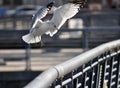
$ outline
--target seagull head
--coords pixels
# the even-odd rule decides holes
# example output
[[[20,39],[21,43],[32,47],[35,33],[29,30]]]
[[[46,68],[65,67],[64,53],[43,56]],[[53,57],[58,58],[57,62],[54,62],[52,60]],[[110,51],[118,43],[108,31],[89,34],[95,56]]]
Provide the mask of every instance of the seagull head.
[[[50,11],[53,6],[55,2],[56,1],[53,1],[48,4],[47,5],[48,11]]]
[[[71,0],[69,1],[70,3],[79,4],[82,9],[85,5],[86,5],[87,1],[88,0]]]

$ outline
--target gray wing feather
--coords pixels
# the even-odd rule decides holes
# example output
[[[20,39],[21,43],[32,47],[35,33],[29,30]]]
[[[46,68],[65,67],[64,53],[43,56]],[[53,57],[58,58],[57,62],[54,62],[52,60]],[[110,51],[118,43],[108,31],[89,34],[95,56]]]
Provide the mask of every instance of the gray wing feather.
[[[31,26],[31,28],[30,32],[32,32],[37,24],[39,20],[39,23],[43,21],[41,19],[45,17],[48,13],[48,8],[44,7],[40,9],[35,13],[37,14],[33,15]]]

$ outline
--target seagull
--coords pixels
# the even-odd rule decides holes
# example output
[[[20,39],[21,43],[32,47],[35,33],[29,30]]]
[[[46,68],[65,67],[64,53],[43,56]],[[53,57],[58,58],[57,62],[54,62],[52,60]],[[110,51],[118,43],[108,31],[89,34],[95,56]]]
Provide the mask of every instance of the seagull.
[[[44,21],[42,21],[42,17],[43,19],[48,13],[50,11],[54,4],[54,2],[49,3],[47,6],[39,10],[33,17],[31,28],[30,32],[29,33],[29,34],[22,36],[22,38],[26,43],[30,44],[37,43],[41,42],[41,36],[44,34],[49,35],[51,37],[58,32],[58,31],[63,25],[66,21],[76,15],[83,6],[85,3],[85,1],[79,0],[73,0],[71,1],[70,1],[67,3],[63,5],[58,7],[59,8],[56,8],[53,14],[53,16],[50,20]]]

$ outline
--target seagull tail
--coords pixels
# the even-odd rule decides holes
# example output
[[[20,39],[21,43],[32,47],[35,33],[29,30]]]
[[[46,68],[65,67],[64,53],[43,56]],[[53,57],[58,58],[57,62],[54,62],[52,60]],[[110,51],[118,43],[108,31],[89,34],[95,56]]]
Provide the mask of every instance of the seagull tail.
[[[22,37],[22,38],[25,42],[29,44],[36,43],[40,42],[41,40],[41,36],[35,36],[32,34],[28,34],[23,36]]]

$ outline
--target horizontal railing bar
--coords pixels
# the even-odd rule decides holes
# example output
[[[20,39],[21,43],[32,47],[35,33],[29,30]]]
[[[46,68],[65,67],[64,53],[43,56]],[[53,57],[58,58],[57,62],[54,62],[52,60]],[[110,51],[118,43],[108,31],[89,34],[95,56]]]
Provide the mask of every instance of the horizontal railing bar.
[[[94,27],[87,27],[79,29],[71,29],[71,30],[67,28],[62,28],[64,29],[58,31],[62,32],[70,32],[81,31],[87,31],[85,32],[89,31],[87,32],[92,31],[114,31],[118,30],[119,32],[120,28],[119,26],[115,26],[117,27],[96,27],[98,28]],[[16,30],[16,29],[7,30],[1,29],[0,32],[12,32],[10,33],[18,31],[19,32],[24,31],[25,33],[29,32],[29,29]],[[70,31],[68,31],[68,30],[69,30]]]
[[[68,78],[68,79],[62,82],[62,86],[63,86],[71,82],[72,80],[72,78]],[[73,80],[82,75],[84,72],[80,72],[74,75],[73,76]],[[87,77],[86,80],[87,82],[89,79],[89,77]],[[59,88],[59,85],[58,85],[54,88]],[[88,70],[87,68],[85,72],[90,69],[89,67]]]
[[[73,80],[74,79],[82,75],[83,73],[84,72],[80,72],[76,74],[73,76]]]
[[[114,65],[118,64],[118,61],[114,61],[116,62],[113,62],[113,66]]]
[[[107,84],[108,82],[108,80],[104,80],[106,81]]]
[[[116,75],[114,75],[113,74],[112,79],[116,78]]]
[[[91,66],[86,67],[84,70],[83,68],[83,73],[91,69]]]
[[[59,85],[54,88],[61,88],[61,85]]]
[[[110,55],[113,56],[117,55],[117,53],[115,52]]]
[[[111,85],[112,86],[116,84],[116,82],[112,82]]]
[[[77,88],[78,88],[83,84],[80,83],[78,83]]]
[[[86,79],[86,83],[89,79],[89,78],[88,76]]]
[[[108,28],[110,32],[111,31],[120,30],[120,27],[97,27],[97,30],[96,28],[86,27],[87,28],[77,29],[72,30],[66,29],[65,28],[59,31],[64,32],[69,32],[80,31],[87,31],[85,32],[89,31],[87,32],[92,31],[108,31]],[[68,31],[68,30],[69,30],[70,31]]]
[[[99,58],[99,60],[93,63],[92,62],[92,67],[96,66],[97,64],[106,59],[110,59],[109,58],[114,56],[118,54],[115,52],[102,58]],[[109,66],[105,67],[107,68],[111,67]],[[118,64],[116,62],[113,64]],[[120,52],[119,51],[119,53],[120,53]]]
[[[109,72],[105,73],[105,76],[108,76],[109,74]]]
[[[99,58],[98,62],[100,63],[100,62],[104,60],[103,58]]]
[[[106,69],[109,69],[110,67],[110,65],[108,65],[107,64]]]
[[[97,65],[98,64],[98,60],[97,62],[92,63],[91,67],[93,67]]]
[[[115,68],[111,71],[113,72],[117,71],[117,68]]]
[[[72,79],[70,78],[62,82],[62,85],[65,85],[72,81]]]

